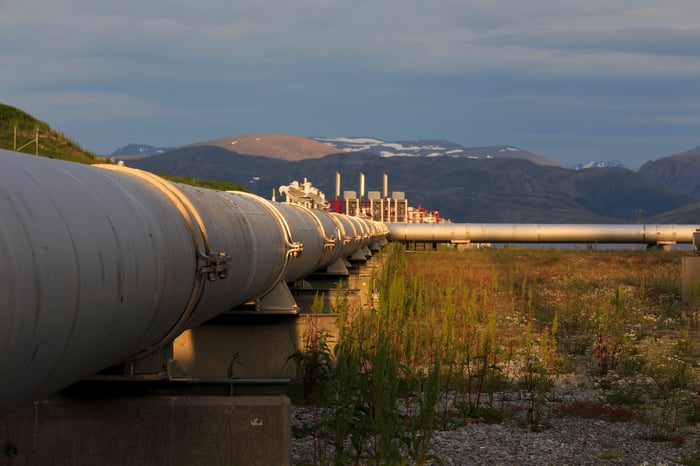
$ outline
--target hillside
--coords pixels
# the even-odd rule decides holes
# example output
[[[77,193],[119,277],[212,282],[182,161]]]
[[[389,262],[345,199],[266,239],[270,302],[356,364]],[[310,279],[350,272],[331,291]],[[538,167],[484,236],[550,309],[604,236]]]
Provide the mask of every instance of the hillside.
[[[639,174],[650,180],[667,186],[676,191],[690,196],[697,200],[700,200],[700,162],[700,146],[696,148],[674,155],[647,162],[638,170]]]
[[[214,146],[198,146],[178,149],[167,153],[131,161],[127,165],[158,173],[167,173],[198,178],[233,181],[245,186],[252,192],[270,199],[273,190],[294,180],[309,179],[330,197],[335,191],[334,175],[337,170],[342,175],[341,191],[358,189],[360,171],[365,173],[367,190],[381,191],[383,172],[389,173],[389,191],[404,191],[411,204],[439,210],[443,216],[459,222],[588,223],[635,223],[638,219],[636,212],[642,209],[649,217],[689,204],[693,198],[672,191],[629,170],[614,168],[606,168],[575,171],[559,167],[538,165],[522,159],[479,159],[444,157],[383,157],[371,154],[334,154],[318,159],[309,159],[291,162],[274,158],[244,155]]]
[[[83,149],[76,143],[63,134],[54,130],[46,123],[14,107],[0,103],[0,148],[10,150],[18,148],[20,153],[37,154],[37,145],[34,141],[38,129],[38,155],[83,163],[96,163],[101,161],[91,152]],[[15,127],[17,129],[15,141]]]
[[[291,161],[320,158],[340,151],[333,147],[306,137],[281,134],[244,134],[195,144],[181,148],[185,151],[188,147],[211,146],[220,147],[227,150],[253,156],[262,156]]]
[[[356,155],[370,154],[385,157],[445,157],[479,159],[505,158],[526,160],[541,165],[562,167],[562,165],[549,159],[513,146],[496,146],[466,147],[446,140],[387,141],[376,138],[358,137],[307,137],[284,134],[261,133],[259,134],[245,134],[190,144],[177,149],[182,150],[195,150],[203,146],[213,146],[241,154],[253,156],[261,156],[289,161],[321,158],[331,154],[340,153]],[[156,155],[176,149],[134,144],[129,144],[116,150],[111,156],[120,160],[129,160]]]
[[[38,147],[38,155],[46,157],[87,164],[104,163],[111,163],[110,159],[96,157],[92,152],[84,150],[77,144],[61,133],[55,131],[46,123],[35,118],[23,111],[8,105],[0,104],[0,149],[12,150],[17,146],[19,152],[36,155],[37,147],[35,140],[36,129],[38,129],[39,136]],[[226,190],[237,190],[248,191],[245,187],[227,180],[221,180],[199,179],[195,177],[173,175],[157,173],[172,181],[211,189]],[[15,147],[15,126],[17,130]]]
[[[700,225],[700,200],[680,207],[676,209],[652,216],[647,219],[647,223],[662,224],[696,224]]]

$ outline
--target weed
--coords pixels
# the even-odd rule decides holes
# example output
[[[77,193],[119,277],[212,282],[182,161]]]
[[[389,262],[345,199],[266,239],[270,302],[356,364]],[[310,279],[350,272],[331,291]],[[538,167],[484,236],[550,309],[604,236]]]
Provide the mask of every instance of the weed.
[[[307,326],[304,335],[303,348],[290,355],[287,359],[295,362],[301,383],[304,402],[308,404],[325,404],[329,393],[333,367],[331,350],[329,346],[330,335],[327,330],[319,327],[317,320],[313,318],[313,314],[317,314],[323,307],[323,300],[316,295],[312,307],[314,311],[311,316],[306,316]]]
[[[618,453],[612,452],[604,452],[606,453],[602,453],[598,454],[598,459],[603,460],[613,460],[618,459],[620,455]]]
[[[545,250],[509,248],[460,252],[443,250],[406,254],[400,246],[392,244],[380,253],[384,266],[370,280],[371,307],[353,310],[347,300],[339,298],[335,304],[339,337],[332,350],[328,335],[320,331],[306,335],[304,349],[291,357],[297,363],[308,402],[319,404],[317,460],[343,464],[389,464],[439,462],[427,453],[434,427],[448,428],[470,422],[495,422],[516,415],[535,432],[549,426],[546,417],[556,374],[576,372],[583,365],[599,380],[608,402],[565,403],[554,408],[554,414],[618,421],[641,420],[656,426],[659,434],[669,438],[700,417],[694,323],[684,319],[679,300],[680,253]],[[520,397],[522,412],[506,405],[515,395]],[[637,407],[643,407],[650,415],[637,418]]]
[[[636,411],[625,407],[597,401],[583,400],[579,400],[556,406],[553,410],[554,414],[562,415],[585,418],[598,419],[615,422],[628,422],[641,419],[640,414]]]

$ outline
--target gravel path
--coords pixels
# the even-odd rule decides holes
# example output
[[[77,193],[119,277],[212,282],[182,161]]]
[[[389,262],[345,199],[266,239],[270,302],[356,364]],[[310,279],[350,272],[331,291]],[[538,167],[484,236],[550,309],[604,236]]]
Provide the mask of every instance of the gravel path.
[[[536,433],[510,419],[498,424],[475,422],[450,431],[434,431],[430,453],[437,455],[445,465],[597,465],[601,464],[654,465],[700,464],[700,437],[696,428],[668,436],[665,441],[653,440],[658,432],[652,424],[634,421],[616,422],[576,417],[555,415],[551,411],[546,418],[548,428]],[[546,404],[550,410],[565,401],[600,399],[602,391],[565,382],[558,385],[552,394],[558,401]],[[314,439],[310,436],[292,439],[292,465],[314,465]],[[310,426],[317,412],[304,408],[294,407],[292,412],[293,426]]]
[[[551,428],[540,432],[534,432],[508,422],[497,424],[476,423],[467,425],[455,430],[435,432],[431,445],[431,452],[441,458],[445,465],[587,465],[610,464],[645,465],[667,465],[682,464],[690,458],[697,458],[697,439],[686,439],[681,447],[670,441],[657,441],[647,440],[653,433],[648,426],[634,422],[610,422],[570,417],[550,419]],[[313,452],[313,438],[308,436],[300,439],[293,439],[292,464],[297,465],[312,464]]]

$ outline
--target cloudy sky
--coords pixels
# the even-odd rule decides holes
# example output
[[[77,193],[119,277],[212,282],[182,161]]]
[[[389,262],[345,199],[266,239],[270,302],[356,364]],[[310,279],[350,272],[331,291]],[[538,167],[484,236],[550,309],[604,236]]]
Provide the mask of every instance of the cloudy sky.
[[[568,165],[581,161],[618,159],[632,169],[648,161],[700,146],[700,4],[697,0],[365,0],[121,0],[113,3],[90,0],[0,0],[0,102],[21,108],[98,154],[108,154],[128,143],[174,146],[246,133],[276,132],[310,136],[370,136],[390,140],[445,139],[468,146],[514,145]]]

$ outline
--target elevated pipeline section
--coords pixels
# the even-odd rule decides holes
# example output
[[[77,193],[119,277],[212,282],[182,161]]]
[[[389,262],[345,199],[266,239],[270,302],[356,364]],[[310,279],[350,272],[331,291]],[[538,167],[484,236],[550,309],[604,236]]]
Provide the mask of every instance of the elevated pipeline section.
[[[256,302],[256,312],[288,312],[290,292],[286,285],[316,272],[341,273],[349,257],[362,258],[385,241],[450,242],[640,243],[647,244],[691,243],[697,225],[542,225],[520,224],[386,224],[290,204],[278,204],[247,193],[215,191],[169,182],[147,172],[111,165],[89,166],[0,150],[0,417],[25,401],[40,399],[108,367],[134,360],[142,360],[166,346],[184,331],[245,303]]]
[[[492,224],[446,223],[436,224],[388,223],[390,241],[437,243],[601,243],[663,245],[682,243],[693,243],[693,234],[700,225],[593,224]]]
[[[0,150],[0,417],[25,401],[40,399],[105,368],[157,351],[184,331],[246,302],[285,292],[287,283],[327,268],[339,269],[348,256],[369,253],[369,249],[385,241],[389,231],[384,224],[286,204],[277,204],[247,193],[215,191],[169,182],[147,172],[112,165],[90,166]]]

